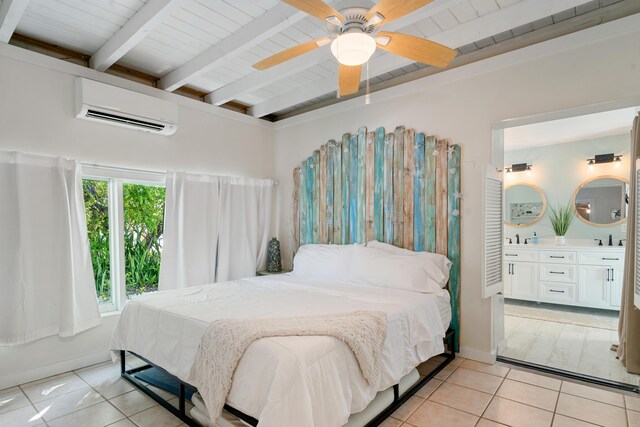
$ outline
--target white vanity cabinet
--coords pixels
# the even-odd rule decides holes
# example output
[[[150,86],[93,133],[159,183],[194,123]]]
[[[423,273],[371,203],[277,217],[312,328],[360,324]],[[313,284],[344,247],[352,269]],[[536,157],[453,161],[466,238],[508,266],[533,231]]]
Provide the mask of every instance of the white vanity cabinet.
[[[519,299],[536,300],[538,296],[538,270],[537,255],[536,251],[520,250],[504,251],[504,292],[505,296]]]
[[[624,248],[563,247],[535,245],[514,247],[509,245],[504,249],[504,294],[506,298],[606,309],[619,310],[622,288],[622,277],[624,265]]]
[[[620,251],[613,252],[596,252],[584,253],[580,255],[580,263],[578,295],[578,302],[582,305],[596,308],[615,309],[619,309],[622,295],[622,278],[624,266],[624,252]]]

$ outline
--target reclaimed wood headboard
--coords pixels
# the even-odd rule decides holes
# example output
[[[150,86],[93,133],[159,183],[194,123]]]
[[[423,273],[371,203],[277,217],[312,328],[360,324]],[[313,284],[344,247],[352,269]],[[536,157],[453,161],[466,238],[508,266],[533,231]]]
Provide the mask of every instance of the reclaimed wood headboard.
[[[330,243],[339,244],[364,243],[373,239],[411,250],[434,252],[446,255],[453,262],[448,287],[451,297],[453,316],[451,326],[459,339],[460,223],[460,146],[398,126],[393,133],[385,134],[384,127],[368,133],[365,127],[359,129],[357,134],[344,134],[341,141],[330,140],[293,170],[294,189],[293,201],[294,254],[300,245],[312,243]]]

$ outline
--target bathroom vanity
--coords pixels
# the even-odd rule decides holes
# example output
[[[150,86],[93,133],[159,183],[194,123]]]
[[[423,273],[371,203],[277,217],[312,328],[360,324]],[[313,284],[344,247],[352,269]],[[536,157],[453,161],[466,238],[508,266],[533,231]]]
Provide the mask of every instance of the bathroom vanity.
[[[616,246],[559,246],[550,244],[526,245],[506,244],[504,248],[503,258],[504,292],[505,298],[614,310],[619,310],[621,301],[625,248]]]

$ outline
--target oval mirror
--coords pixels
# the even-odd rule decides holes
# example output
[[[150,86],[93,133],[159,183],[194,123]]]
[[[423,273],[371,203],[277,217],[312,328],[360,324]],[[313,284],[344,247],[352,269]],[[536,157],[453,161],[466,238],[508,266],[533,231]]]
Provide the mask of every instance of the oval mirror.
[[[543,217],[546,207],[546,198],[543,191],[538,187],[532,184],[526,183],[516,183],[505,188],[505,206],[504,223],[509,226],[522,227],[530,226],[538,221]]]
[[[628,197],[629,186],[627,181],[621,178],[612,176],[602,176],[589,179],[579,186],[574,195],[573,205],[576,214],[582,221],[591,225],[602,226],[609,226],[619,224],[626,220],[627,215]]]

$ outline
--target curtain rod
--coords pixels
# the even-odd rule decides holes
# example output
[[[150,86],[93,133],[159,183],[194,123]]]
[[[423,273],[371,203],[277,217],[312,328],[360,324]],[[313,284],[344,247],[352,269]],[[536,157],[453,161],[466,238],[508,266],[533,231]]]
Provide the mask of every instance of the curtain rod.
[[[133,168],[119,167],[102,165],[93,163],[81,162],[82,167],[90,167],[98,169],[108,170],[120,172],[128,172],[144,174],[151,175],[155,175],[164,177],[167,173],[167,171],[137,169]],[[279,180],[273,180],[273,186],[279,186]],[[243,176],[238,178],[244,178]]]
[[[167,171],[152,170],[148,169],[144,170],[145,169],[140,169],[121,167],[109,166],[92,163],[81,162],[82,167],[91,167],[99,169],[116,171],[123,172],[129,172],[149,174],[166,175]]]

